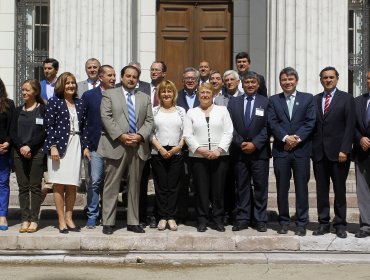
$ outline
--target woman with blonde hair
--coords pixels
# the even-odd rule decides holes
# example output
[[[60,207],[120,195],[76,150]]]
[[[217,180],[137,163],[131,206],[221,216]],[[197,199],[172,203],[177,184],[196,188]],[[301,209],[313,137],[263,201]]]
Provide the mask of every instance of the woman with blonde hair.
[[[155,186],[156,203],[159,217],[158,230],[164,230],[167,226],[173,231],[177,230],[177,225],[175,221],[177,197],[184,168],[183,164],[182,147],[184,145],[183,134],[184,121],[186,113],[184,109],[176,105],[178,93],[175,85],[170,80],[164,80],[158,85],[157,92],[157,97],[159,102],[159,106],[153,108],[154,125],[151,140],[153,148],[152,155],[152,167]]]
[[[80,172],[81,168],[82,150],[89,157],[87,146],[86,135],[83,134],[86,120],[86,109],[83,101],[77,98],[77,86],[75,76],[69,72],[65,72],[59,76],[55,89],[56,96],[49,99],[47,106],[45,121],[47,136],[44,147],[44,151],[48,154],[47,162],[49,177],[49,181],[53,183],[54,199],[58,215],[59,227],[59,232],[64,234],[70,231],[80,231],[79,227],[74,224],[72,217],[73,209],[76,198],[76,191],[77,187],[80,183]]]

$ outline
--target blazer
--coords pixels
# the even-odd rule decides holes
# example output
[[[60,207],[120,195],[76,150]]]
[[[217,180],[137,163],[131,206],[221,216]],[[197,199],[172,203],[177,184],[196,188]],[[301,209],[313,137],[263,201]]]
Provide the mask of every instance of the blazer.
[[[326,114],[323,114],[322,105],[323,92],[315,96],[314,97],[314,102],[316,109],[316,124],[313,136],[313,144],[312,157],[314,161],[320,161],[325,156],[331,161],[338,161],[339,151],[348,154],[351,152],[355,129],[355,104],[353,96],[346,92],[341,91],[337,89],[332,99]]]
[[[78,97],[81,98],[84,92],[88,91],[89,89],[88,85],[88,81],[86,80],[82,81],[81,81],[77,83],[77,89]]]
[[[228,104],[229,100],[233,98],[234,96],[229,95],[227,92],[228,91],[223,92],[223,95],[215,97],[214,103],[215,105],[219,105],[223,106],[228,107]],[[244,93],[238,90],[236,98],[237,97],[244,95]]]
[[[56,145],[60,157],[63,157],[66,151],[70,133],[70,117],[67,105],[64,99],[56,96],[49,99],[48,103],[46,107],[46,112],[44,121],[45,127],[47,134],[46,140],[44,146],[44,153],[49,154],[50,146]],[[85,105],[83,101],[77,98],[74,99],[74,100],[79,123],[80,139],[81,143],[82,151],[86,148],[88,148],[87,140],[88,136],[85,130],[86,118],[86,109]]]
[[[183,89],[178,92],[178,94],[177,105],[185,109],[185,111],[188,111],[190,108],[187,102],[186,98],[186,94],[184,90],[185,89]],[[200,105],[198,97],[196,96],[194,101],[194,105],[193,108],[198,107]]]
[[[295,157],[310,157],[312,150],[312,136],[315,125],[316,117],[316,112],[312,94],[297,91],[292,113],[292,117],[290,120],[286,99],[284,93],[277,94],[269,98],[268,115],[268,126],[274,138],[272,153],[273,157],[287,157],[292,151]],[[298,135],[301,141],[291,152],[283,150],[285,143],[281,140],[287,135]]]
[[[360,145],[360,141],[362,137],[366,137],[370,138],[370,127],[369,123],[366,123],[367,104],[369,97],[369,92],[355,98],[355,110],[356,118],[355,135],[354,140],[353,151],[354,159],[356,162],[364,160],[369,158],[370,154],[370,149],[366,152],[362,149]]]
[[[34,155],[43,147],[46,136],[46,133],[44,124],[37,124],[35,119],[32,127],[29,127],[30,130],[32,130],[32,139],[28,142],[25,143],[20,140],[18,136],[18,123],[20,114],[23,110],[24,104],[16,108],[14,113],[12,122],[10,135],[14,146],[15,151],[19,154],[19,149],[23,146],[29,146],[31,150],[31,154]],[[39,107],[40,115],[36,117],[44,120],[45,114],[46,106],[40,103]]]
[[[129,117],[127,104],[122,88],[114,88],[106,91],[102,94],[101,111],[101,115],[103,130],[100,140],[97,152],[105,158],[116,159],[122,158],[127,148],[122,144],[118,138],[121,135],[129,132]],[[135,109],[137,133],[143,137],[143,141],[139,144],[138,153],[139,157],[144,161],[148,159],[150,155],[149,144],[149,137],[151,133],[154,121],[152,111],[152,106],[150,100],[150,96],[140,91],[135,91]]]
[[[244,102],[245,94],[230,99],[227,107],[231,117],[234,128],[232,142],[232,150],[231,154],[233,158],[237,160],[260,159],[266,159],[270,158],[271,151],[267,126],[267,116],[268,98],[258,94],[255,97],[254,106],[252,112],[252,118],[250,123],[247,127],[244,120]],[[256,150],[251,154],[246,154],[241,151],[241,145],[243,141],[251,142],[256,146]],[[256,108],[262,109],[263,115],[256,114]]]
[[[46,90],[46,86],[47,82],[45,79],[40,81],[41,89],[41,98],[45,101],[43,102],[47,103],[49,98],[48,98]],[[55,95],[55,90],[53,95],[54,97]]]
[[[0,113],[0,143],[2,144],[5,142],[9,142],[7,143],[11,144],[10,131],[12,120],[15,108],[14,101],[10,99],[6,99],[9,103],[9,108],[4,112]]]
[[[89,137],[87,141],[90,151],[96,151],[98,147],[99,141],[101,136],[102,126],[100,112],[100,107],[102,98],[102,94],[101,87],[99,86],[87,91],[82,95],[81,99],[85,102],[86,110],[86,126],[85,128]]]

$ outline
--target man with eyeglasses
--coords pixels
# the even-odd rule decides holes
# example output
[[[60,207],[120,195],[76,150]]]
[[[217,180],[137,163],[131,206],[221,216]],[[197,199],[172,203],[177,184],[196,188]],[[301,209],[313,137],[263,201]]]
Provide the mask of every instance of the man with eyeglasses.
[[[198,70],[192,67],[186,67],[183,73],[183,89],[179,91],[178,96],[177,105],[182,107],[187,111],[191,108],[193,108],[199,106],[199,101],[197,97],[197,90],[199,83],[199,75],[200,75]]]

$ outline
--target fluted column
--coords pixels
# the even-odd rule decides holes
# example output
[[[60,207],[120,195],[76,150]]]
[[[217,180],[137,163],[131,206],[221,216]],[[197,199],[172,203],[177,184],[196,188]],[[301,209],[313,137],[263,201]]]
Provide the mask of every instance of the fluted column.
[[[75,74],[78,81],[86,79],[86,75],[84,67],[85,62],[88,58],[95,57],[105,64],[111,64],[118,71],[127,63],[131,60],[132,49],[131,48],[132,42],[131,25],[132,19],[131,10],[131,1],[113,0],[50,0],[50,44],[49,48],[50,56],[60,61],[60,73],[64,71],[69,71]]]
[[[307,91],[315,94],[322,91],[318,76],[321,69],[327,66],[332,66],[336,67],[340,75],[338,87],[347,91],[348,84],[348,0],[268,0],[268,48],[267,71],[267,86],[271,95],[276,93],[281,92],[278,76],[282,68],[289,66],[294,67],[298,72],[300,77],[298,89],[302,91]]]

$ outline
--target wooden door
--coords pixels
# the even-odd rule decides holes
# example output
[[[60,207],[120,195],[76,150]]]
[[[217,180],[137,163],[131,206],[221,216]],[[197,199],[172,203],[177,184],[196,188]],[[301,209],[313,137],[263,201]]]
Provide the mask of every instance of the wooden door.
[[[190,66],[198,68],[200,61],[205,60],[210,62],[211,69],[218,70],[222,72],[232,68],[232,20],[231,22],[232,1],[218,0],[191,1],[159,0],[157,3],[157,31],[156,54],[157,59],[165,62],[168,67],[167,78],[175,82],[179,90],[182,88],[182,73],[185,68]]]

